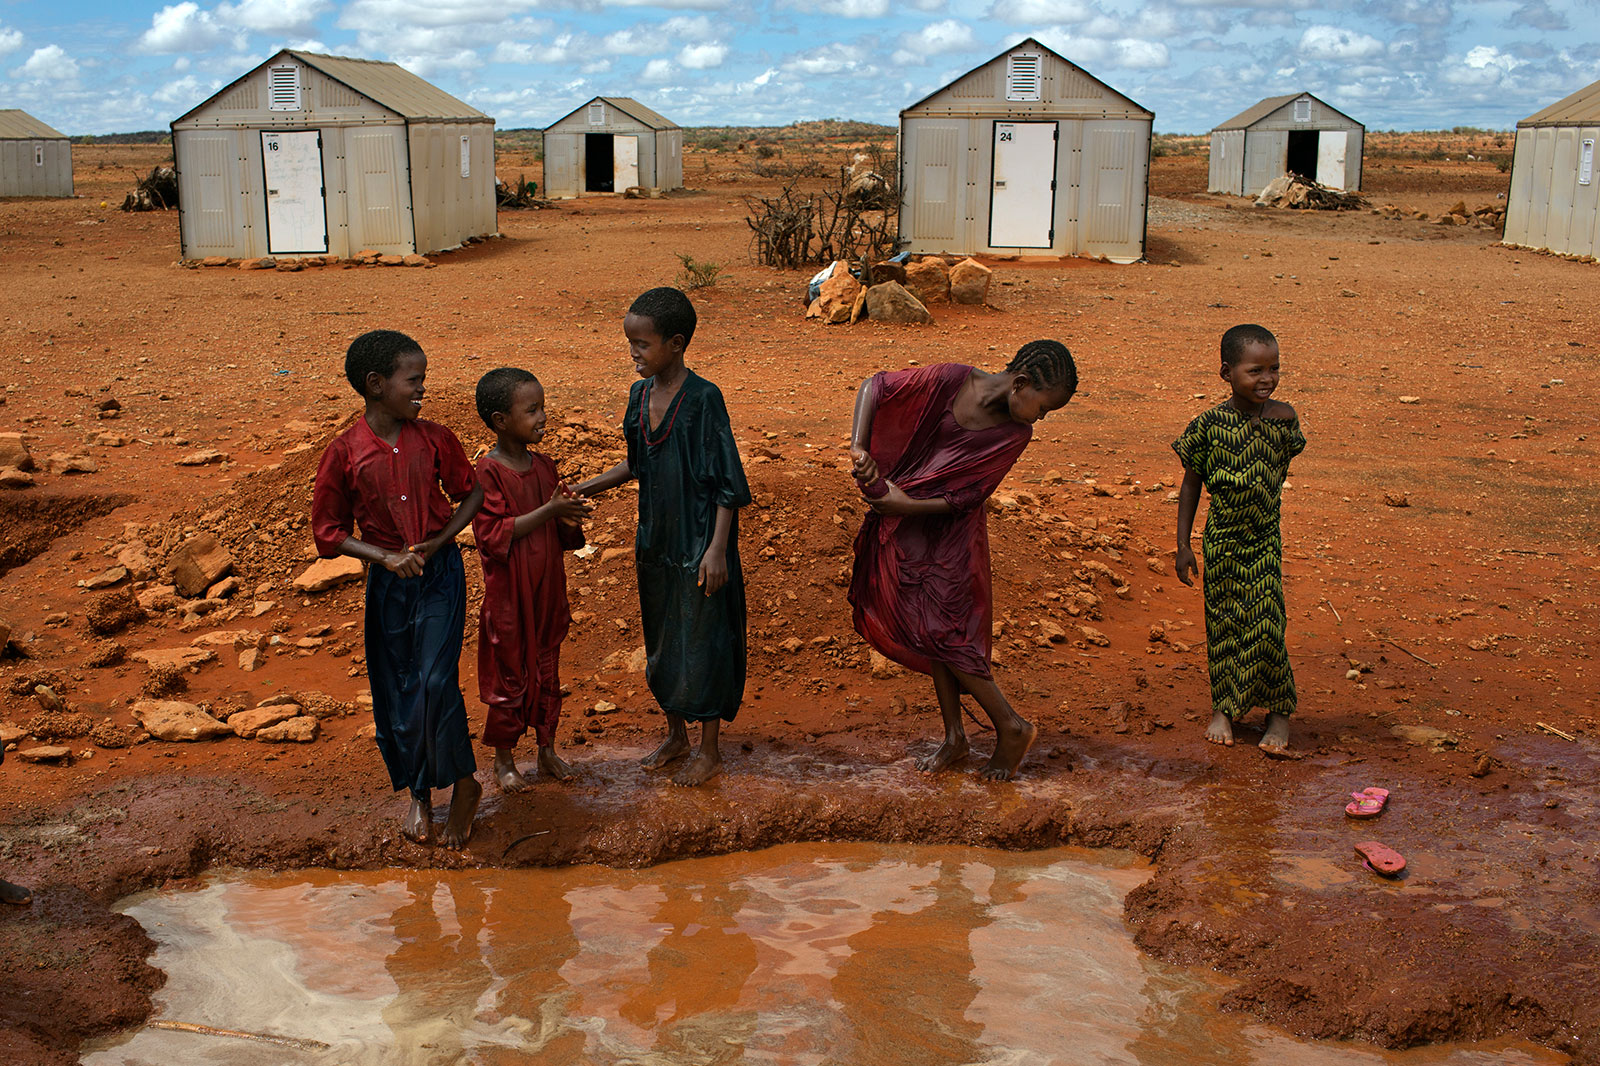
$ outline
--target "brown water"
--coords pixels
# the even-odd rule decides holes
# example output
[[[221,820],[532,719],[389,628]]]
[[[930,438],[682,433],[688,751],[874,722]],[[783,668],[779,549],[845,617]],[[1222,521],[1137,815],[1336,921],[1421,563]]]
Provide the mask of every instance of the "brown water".
[[[1554,1066],[1567,1058],[1523,1044],[1505,1043],[1381,1052],[1366,1045],[1306,1042],[1215,1008],[1219,980],[1148,960],[1135,949],[1121,918],[1122,898],[1148,874],[1134,857],[1072,849],[1022,853],[948,847],[797,845],[629,871],[584,867],[546,870],[329,872],[219,876],[196,890],[144,894],[123,905],[160,945],[153,962],[169,975],[150,1026],[102,1043],[83,1056],[86,1066],[153,1064],[563,1064],[847,1064],[851,1066],[1117,1064],[1148,1066]],[[155,1027],[175,1022],[299,1040],[303,1046]]]

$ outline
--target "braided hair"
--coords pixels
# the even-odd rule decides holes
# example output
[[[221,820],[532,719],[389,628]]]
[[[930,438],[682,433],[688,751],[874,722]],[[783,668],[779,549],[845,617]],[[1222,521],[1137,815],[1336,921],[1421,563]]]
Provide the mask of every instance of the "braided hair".
[[[1005,368],[1005,372],[1026,374],[1034,388],[1039,390],[1062,389],[1070,396],[1075,394],[1078,382],[1076,367],[1068,347],[1054,340],[1042,339],[1029,342],[1021,347],[1015,356]]]
[[[485,373],[477,384],[475,395],[476,408],[485,425],[493,430],[492,415],[509,412],[516,391],[521,385],[531,382],[537,384],[537,378],[531,373],[521,368],[499,368]]]
[[[1253,345],[1273,346],[1277,344],[1275,336],[1264,327],[1254,324],[1240,324],[1229,329],[1223,334],[1220,345],[1221,363],[1226,366],[1235,366],[1244,355],[1245,349]]]

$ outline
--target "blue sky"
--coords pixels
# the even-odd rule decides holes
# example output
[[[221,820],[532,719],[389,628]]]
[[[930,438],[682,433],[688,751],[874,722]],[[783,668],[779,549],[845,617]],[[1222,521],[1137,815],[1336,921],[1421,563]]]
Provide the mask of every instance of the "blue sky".
[[[501,128],[545,125],[594,95],[632,95],[683,125],[782,125],[796,120],[835,117],[893,123],[902,108],[1031,34],[1102,80],[1155,112],[1157,132],[1202,132],[1263,97],[1308,89],[1374,129],[1428,129],[1463,125],[1502,128],[1600,77],[1600,0],[1156,0],[605,0],[188,0],[174,4],[119,0],[0,0],[0,107],[21,107],[69,135],[160,128],[283,46],[398,62],[492,115]]]

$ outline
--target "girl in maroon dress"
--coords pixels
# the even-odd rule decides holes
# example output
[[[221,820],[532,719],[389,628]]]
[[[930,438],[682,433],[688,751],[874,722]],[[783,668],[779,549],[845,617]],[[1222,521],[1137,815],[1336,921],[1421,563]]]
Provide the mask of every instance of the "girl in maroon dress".
[[[1031,439],[1031,425],[1068,402],[1077,388],[1076,367],[1065,345],[1041,339],[1025,345],[1001,374],[955,363],[876,374],[858,390],[851,441],[854,474],[871,508],[855,541],[856,562],[849,594],[856,628],[882,655],[932,677],[946,733],[940,748],[916,763],[922,771],[938,771],[954,765],[970,752],[959,705],[963,692],[972,695],[993,721],[997,736],[995,751],[980,775],[991,780],[1010,780],[1034,740],[1035,726],[1018,716],[993,681],[990,665],[992,604],[985,503]]]
[[[574,771],[554,750],[561,703],[558,655],[571,623],[563,552],[583,546],[581,519],[591,509],[588,501],[559,481],[553,460],[531,448],[543,438],[546,421],[544,389],[532,373],[510,367],[486,373],[476,388],[477,411],[497,437],[497,446],[480,459],[475,470],[485,498],[472,524],[484,575],[484,598],[481,606],[478,662],[480,695],[488,709],[482,741],[495,749],[494,774],[502,792],[521,792],[531,784],[515,764],[515,746],[530,728],[535,733],[538,770],[558,780],[570,780]]]

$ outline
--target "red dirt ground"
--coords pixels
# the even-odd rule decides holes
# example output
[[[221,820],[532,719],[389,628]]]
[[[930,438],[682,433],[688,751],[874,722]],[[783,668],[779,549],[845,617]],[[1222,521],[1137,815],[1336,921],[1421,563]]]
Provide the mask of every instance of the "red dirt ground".
[[[213,530],[233,552],[243,587],[230,606],[184,629],[169,611],[114,635],[127,650],[179,647],[207,631],[256,628],[283,638],[253,674],[236,669],[231,650],[187,678],[185,698],[223,709],[282,693],[321,693],[346,708],[362,690],[358,587],[296,597],[288,584],[310,559],[305,507],[320,446],[357,410],[340,363],[350,337],[378,326],[409,331],[430,352],[429,411],[475,448],[489,442],[469,400],[479,374],[505,364],[530,367],[545,381],[562,471],[590,473],[614,461],[630,371],[619,320],[632,296],[679,274],[678,252],[723,265],[717,284],[693,293],[702,321],[688,361],[725,391],[757,501],[740,520],[750,602],[750,683],[726,774],[701,792],[672,791],[630,764],[662,722],[629,658],[641,642],[627,552],[568,561],[578,623],[562,657],[570,689],[560,743],[586,771],[579,783],[486,802],[470,848],[459,855],[406,844],[360,713],[334,714],[311,746],[231,740],[104,749],[79,736],[70,766],[5,761],[0,809],[0,874],[35,888],[35,905],[0,913],[0,1052],[10,1062],[69,1062],[84,1035],[138,1022],[160,977],[142,962],[149,941],[105,906],[121,894],[220,864],[281,867],[596,862],[627,864],[804,839],[922,840],[1028,847],[1062,842],[1134,848],[1152,859],[1155,875],[1127,903],[1138,943],[1161,957],[1215,967],[1241,980],[1227,1002],[1307,1036],[1357,1036],[1390,1046],[1512,1032],[1600,1063],[1592,990],[1600,983],[1600,762],[1590,668],[1600,597],[1596,550],[1597,267],[1498,245],[1495,231],[1354,213],[1284,213],[1205,193],[1203,155],[1155,159],[1148,263],[996,262],[990,307],[935,306],[933,327],[823,326],[802,320],[805,274],[753,266],[741,194],[771,190],[738,153],[688,154],[689,190],[657,201],[600,198],[500,216],[504,237],[435,258],[438,267],[253,271],[178,266],[177,214],[123,215],[114,206],[160,148],[80,148],[77,200],[0,202],[5,381],[0,430],[28,433],[34,455],[87,454],[97,473],[39,475],[35,488],[0,491],[5,620],[19,653],[0,662],[0,720],[37,731],[32,683],[50,682],[73,709],[125,726],[147,677],[139,663],[86,666],[105,640],[87,629],[88,580],[138,537],[156,565],[188,531]],[[842,454],[854,388],[875,369],[953,359],[995,369],[1039,335],[1065,340],[1081,368],[1079,396],[1046,422],[994,502],[996,679],[1042,736],[1017,785],[982,787],[966,775],[916,776],[907,755],[930,749],[938,726],[930,684],[915,675],[873,676],[843,594],[860,507]],[[1311,445],[1294,466],[1282,513],[1290,641],[1301,697],[1293,762],[1263,759],[1249,727],[1232,750],[1201,741],[1209,708],[1201,596],[1172,577],[1176,464],[1168,443],[1194,414],[1226,396],[1215,370],[1217,336],[1238,321],[1261,321],[1280,336],[1286,377],[1278,395],[1298,408]],[[1495,203],[1507,180],[1491,163],[1368,161],[1371,201],[1430,212]],[[1353,841],[1380,838],[1410,858],[1407,880],[1381,883],[1354,862]],[[597,509],[590,539],[603,548],[629,545],[632,498],[621,492]],[[1345,793],[1372,783],[1394,791],[1377,823],[1346,823]],[[474,626],[470,621],[462,676],[475,716]],[[223,465],[175,466],[202,447],[227,453]]]

